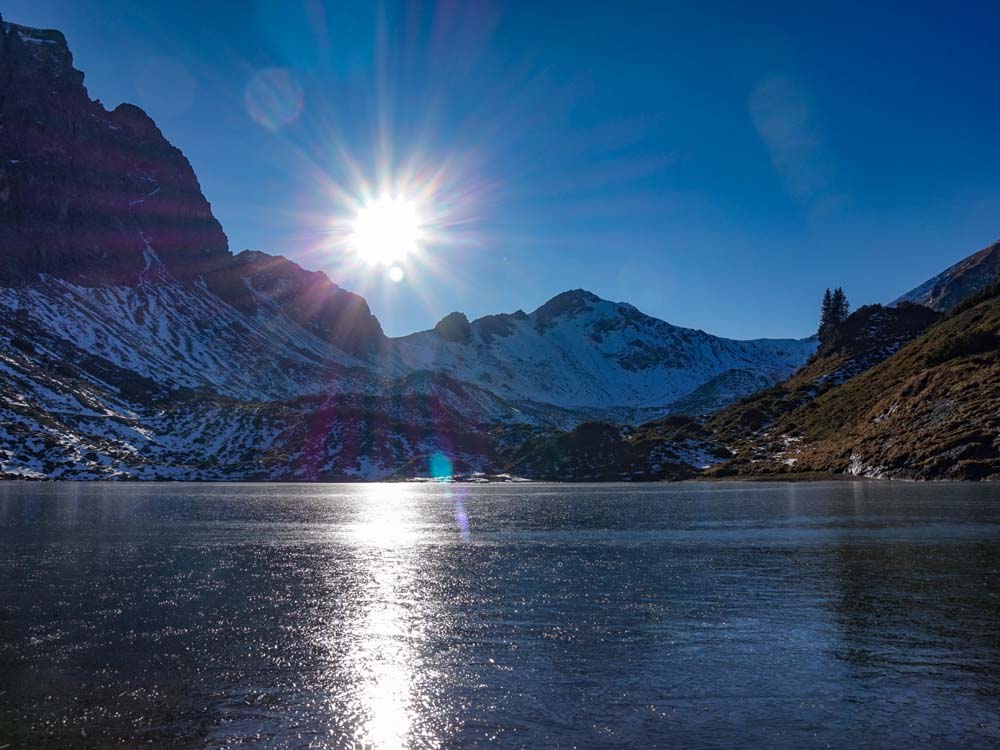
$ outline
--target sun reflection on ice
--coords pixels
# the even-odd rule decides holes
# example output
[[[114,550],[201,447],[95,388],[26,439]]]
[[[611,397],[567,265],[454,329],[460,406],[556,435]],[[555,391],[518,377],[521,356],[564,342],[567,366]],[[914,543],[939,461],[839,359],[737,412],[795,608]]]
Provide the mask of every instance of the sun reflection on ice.
[[[357,617],[351,624],[354,650],[350,657],[357,680],[357,707],[363,719],[358,733],[359,747],[396,748],[408,746],[413,729],[413,697],[416,653],[414,646],[418,633],[419,622],[411,609],[417,562],[414,543],[416,539],[408,488],[402,485],[371,485],[366,488],[363,521],[352,528],[352,535],[363,548],[366,580],[362,581]]]

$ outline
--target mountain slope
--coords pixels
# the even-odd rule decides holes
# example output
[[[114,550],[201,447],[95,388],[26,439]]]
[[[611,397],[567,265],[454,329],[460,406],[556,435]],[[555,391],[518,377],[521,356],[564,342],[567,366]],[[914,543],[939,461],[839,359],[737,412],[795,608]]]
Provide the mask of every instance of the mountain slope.
[[[551,479],[667,479],[704,474],[717,477],[848,475],[905,479],[1000,480],[1000,283],[958,304],[946,319],[923,306],[901,305],[898,309],[870,306],[857,310],[835,339],[789,380],[742,401],[701,422],[673,416],[633,428],[604,424],[585,425],[573,431],[541,434],[525,442],[507,466],[508,471]]]
[[[864,306],[852,313],[810,361],[789,379],[771,388],[763,390],[713,414],[706,422],[716,440],[738,455],[731,464],[732,471],[748,472],[770,459],[784,460],[789,437],[775,429],[775,425],[791,413],[808,408],[821,396],[889,358],[929,328],[941,315],[921,305],[902,304],[895,308],[872,305]]]
[[[315,335],[353,354],[374,351],[385,338],[363,299],[338,288],[321,274],[307,272],[285,259],[255,254],[230,255],[227,239],[202,193],[191,165],[141,109],[124,103],[111,112],[89,97],[61,32],[33,29],[0,20],[0,196],[0,241],[5,261],[0,267],[0,287],[16,288],[35,283],[40,275],[55,277],[82,287],[135,287],[154,262],[173,279],[189,287],[202,283],[217,298],[251,316],[261,307],[277,309]]]
[[[947,312],[964,299],[989,286],[1000,276],[1000,241],[962,260],[897,299],[893,303],[909,302],[924,305],[938,311]]]
[[[774,382],[790,374],[815,350],[812,340],[776,340],[738,341],[716,337],[701,331],[676,327],[641,313],[631,305],[606,301],[585,290],[563,292],[531,313],[487,316],[470,323],[458,313],[447,317],[434,329],[392,341],[391,360],[406,370],[431,369],[479,385],[512,402],[543,402],[566,408],[601,410],[628,421],[636,409],[647,418],[669,412],[671,404],[724,374],[740,371],[755,375],[744,387],[754,389],[759,381]],[[730,399],[751,393],[735,383],[729,390]]]
[[[814,403],[780,418],[773,431],[791,445],[784,462],[793,462],[794,470],[847,473],[867,476],[918,479],[1000,479],[1000,286],[994,286],[986,299],[960,308],[887,360],[816,399]]]

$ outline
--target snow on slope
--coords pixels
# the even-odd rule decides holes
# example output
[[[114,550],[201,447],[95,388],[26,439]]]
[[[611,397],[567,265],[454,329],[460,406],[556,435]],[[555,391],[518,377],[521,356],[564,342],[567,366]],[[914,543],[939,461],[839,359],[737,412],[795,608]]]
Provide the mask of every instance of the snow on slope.
[[[57,337],[73,342],[75,347],[170,387],[209,388],[221,394],[242,398],[284,398],[295,394],[335,391],[347,368],[361,363],[296,325],[279,313],[260,311],[254,316],[244,316],[199,285],[184,285],[164,273],[151,278],[147,273],[137,286],[82,287],[53,277],[43,277],[38,283],[18,288],[0,288],[0,316],[24,316]]]
[[[716,337],[701,331],[677,327],[641,313],[631,305],[606,301],[588,292],[580,290],[560,294],[532,313],[489,316],[470,323],[467,331],[442,332],[440,328],[393,340],[386,365],[389,369],[438,371],[481,386],[514,403],[525,402],[545,403],[568,409],[662,409],[730,370],[750,370],[771,381],[789,375],[811,355],[816,346],[813,340],[774,340],[738,341]]]
[[[389,341],[363,299],[283,258],[249,251],[234,256],[189,163],[141,109],[124,103],[110,112],[88,95],[63,34],[2,22],[0,28],[0,177],[0,443],[0,475],[224,478],[384,477],[402,465],[418,467],[427,454],[439,449],[469,466],[483,466],[498,450],[540,427],[567,428],[591,418],[634,422],[662,414],[672,401],[719,377],[736,397],[743,384],[784,374],[805,360],[813,347],[808,341],[735,342],[672,326],[580,291],[560,295],[530,314],[488,316],[471,324],[461,315],[449,316],[436,330]]]
[[[83,287],[49,276],[25,287],[0,289],[0,318],[21,319],[53,338],[49,354],[73,360],[92,355],[169,389],[198,388],[241,400],[280,400],[309,395],[354,394],[433,397],[452,409],[463,410],[484,423],[546,424],[565,428],[588,418],[638,422],[669,411],[668,404],[727,372],[751,370],[761,378],[774,378],[794,370],[813,349],[811,342],[771,341],[738,342],[672,326],[639,313],[634,308],[572,293],[570,297],[584,302],[572,311],[554,309],[550,302],[530,315],[494,316],[471,323],[468,343],[448,341],[433,330],[390,341],[381,355],[365,360],[346,353],[296,324],[264,295],[257,295],[257,311],[249,316],[224,303],[201,285],[180,283],[156,262],[152,249],[149,267],[136,286]],[[744,394],[738,387],[725,395],[732,400]]]
[[[24,314],[12,320],[0,317],[0,478],[275,479],[385,479],[406,464],[418,473],[436,452],[445,452],[458,465],[482,469],[494,463],[492,442],[467,410],[457,411],[440,398],[405,395],[403,386],[384,396],[353,393],[313,395],[266,401],[220,396],[210,389],[163,389],[152,379],[118,367],[41,328]],[[477,404],[476,393],[460,405]]]

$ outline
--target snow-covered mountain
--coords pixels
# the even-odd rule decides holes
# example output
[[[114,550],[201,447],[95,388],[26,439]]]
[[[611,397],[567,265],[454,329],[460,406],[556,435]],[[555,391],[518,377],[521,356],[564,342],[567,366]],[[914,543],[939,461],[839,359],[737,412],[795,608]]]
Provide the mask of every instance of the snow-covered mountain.
[[[671,412],[680,402],[688,412],[715,408],[795,370],[816,348],[812,340],[734,341],[671,325],[581,290],[560,294],[536,310],[469,320],[455,312],[432,330],[397,339],[386,338],[364,299],[284,258],[247,250],[234,256],[189,163],[140,109],[124,104],[111,111],[89,98],[62,34],[0,21],[0,387],[0,475],[311,479],[385,477],[401,470],[418,474],[429,456],[442,452],[459,467],[484,468],[534,430],[569,427],[592,418],[635,422]]]
[[[975,293],[990,286],[1000,277],[1000,242],[997,242],[961,260],[941,273],[901,296],[892,303],[909,302],[924,305],[940,312],[946,312],[960,302]]]
[[[559,294],[534,311],[483,317],[470,323],[460,312],[449,315],[432,330],[393,340],[389,346],[390,362],[407,370],[422,369],[444,372],[460,380],[474,383],[516,404],[523,402],[547,403],[570,409],[618,411],[630,422],[630,409],[643,415],[669,412],[671,404],[728,373],[751,371],[764,381],[774,383],[793,372],[816,349],[813,340],[776,340],[738,341],[716,337],[701,331],[677,327],[646,315],[627,303],[610,302],[582,289]],[[733,399],[758,389],[757,380],[748,384],[751,390],[731,389]]]

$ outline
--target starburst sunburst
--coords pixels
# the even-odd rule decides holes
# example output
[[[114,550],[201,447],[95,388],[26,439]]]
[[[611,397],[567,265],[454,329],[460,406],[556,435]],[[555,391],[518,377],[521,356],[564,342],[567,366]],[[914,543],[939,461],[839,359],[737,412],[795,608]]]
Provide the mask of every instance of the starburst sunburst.
[[[393,266],[406,260],[408,256],[417,251],[423,232],[423,223],[415,202],[405,197],[384,194],[361,206],[353,223],[350,244],[357,256],[371,265]]]

